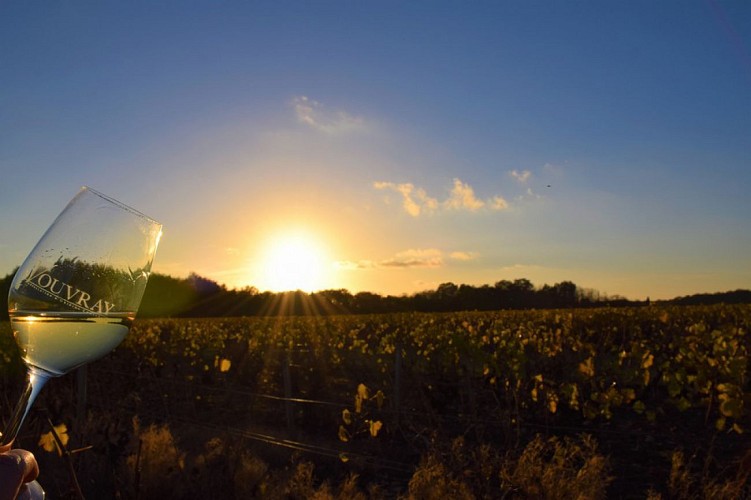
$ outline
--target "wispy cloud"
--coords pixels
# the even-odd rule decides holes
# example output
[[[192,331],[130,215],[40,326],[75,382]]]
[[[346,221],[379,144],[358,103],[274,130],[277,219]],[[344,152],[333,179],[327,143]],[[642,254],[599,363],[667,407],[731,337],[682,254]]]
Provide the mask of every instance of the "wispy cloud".
[[[485,202],[476,198],[473,188],[456,177],[453,181],[454,184],[449,197],[444,203],[445,207],[452,210],[462,210],[462,209],[474,212],[479,210],[485,206]]]
[[[434,248],[429,248],[425,249],[409,249],[398,253],[390,258],[378,261],[371,260],[349,261],[339,261],[335,263],[335,267],[345,270],[355,270],[385,268],[408,268],[425,267],[432,268],[441,267],[445,265],[444,251]],[[457,261],[469,261],[477,258],[478,253],[469,251],[453,251],[448,253],[448,258]]]
[[[335,269],[344,270],[352,270],[371,269],[377,267],[375,262],[367,260],[354,261],[344,260],[339,261],[335,261],[333,264]]]
[[[544,197],[531,189],[533,188],[527,188],[527,189],[524,195],[517,196],[517,200],[521,201],[528,200],[539,200],[543,198]]]
[[[420,216],[424,211],[429,213],[435,211],[438,207],[438,201],[434,198],[428,196],[424,189],[420,188],[415,188],[414,184],[408,183],[374,182],[374,188],[380,190],[392,190],[401,194],[403,207],[408,214],[414,217]]]
[[[533,200],[540,200],[546,197],[537,191],[538,187],[550,188],[552,183],[557,179],[561,178],[563,174],[563,167],[557,164],[546,163],[534,174],[529,170],[512,170],[508,172],[509,176],[516,180],[524,192],[515,197],[515,201],[522,202],[527,202]]]
[[[512,170],[509,174],[519,182],[523,184],[527,182],[531,177],[532,173],[528,170],[519,171],[515,170]]]
[[[462,211],[477,212],[484,209],[495,210],[502,210],[508,208],[508,202],[501,196],[495,196],[487,200],[478,199],[473,188],[456,177],[447,199],[440,203],[435,197],[428,195],[424,189],[415,187],[412,183],[373,182],[373,188],[380,190],[392,190],[402,195],[402,206],[407,213],[414,217],[435,212],[440,210],[449,211]]]
[[[460,251],[454,251],[449,254],[449,257],[454,260],[463,261],[469,261],[474,260],[480,255],[476,252]]]
[[[350,270],[381,268],[402,268],[425,267],[439,267],[443,265],[443,253],[439,249],[411,249],[400,252],[390,258],[379,261],[366,260],[354,261],[341,261],[334,263],[337,268]]]
[[[400,268],[419,267],[439,267],[443,265],[443,259],[442,252],[437,249],[410,249],[399,253],[392,258],[385,260],[380,263],[380,267],[396,267]]]
[[[503,198],[499,196],[495,196],[489,201],[489,205],[492,210],[503,210],[508,208],[509,206],[508,202]]]
[[[508,265],[498,268],[498,272],[520,272],[522,273],[530,271],[541,271],[547,269],[540,265],[536,264],[516,263],[517,264]]]
[[[319,102],[304,96],[297,96],[292,101],[292,105],[299,122],[305,124],[318,131],[331,135],[337,135],[365,128],[365,123],[363,119],[352,115],[342,110],[331,110],[327,108]]]

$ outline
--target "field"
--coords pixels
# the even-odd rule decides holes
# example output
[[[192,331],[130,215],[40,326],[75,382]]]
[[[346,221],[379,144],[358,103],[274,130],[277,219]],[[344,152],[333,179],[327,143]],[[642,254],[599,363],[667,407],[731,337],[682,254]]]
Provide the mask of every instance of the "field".
[[[751,468],[751,392],[748,361],[751,306],[650,306],[645,307],[420,314],[356,315],[321,317],[139,320],[124,343],[109,357],[47,384],[18,442],[36,453],[42,468],[40,481],[54,499],[71,497],[74,477],[89,498],[312,498],[435,498],[724,498],[743,497]],[[1,323],[0,382],[7,416],[24,374],[7,323]],[[55,449],[51,424],[65,443],[68,456]]]

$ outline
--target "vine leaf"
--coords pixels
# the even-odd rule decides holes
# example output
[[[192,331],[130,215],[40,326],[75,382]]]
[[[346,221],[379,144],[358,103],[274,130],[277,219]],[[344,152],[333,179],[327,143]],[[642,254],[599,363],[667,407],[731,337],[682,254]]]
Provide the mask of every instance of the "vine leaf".
[[[376,437],[383,425],[381,421],[369,421],[369,430],[370,434],[372,437]]]
[[[339,428],[338,435],[339,439],[343,442],[348,442],[350,438],[349,432],[347,430],[343,425],[340,425]]]
[[[580,363],[578,368],[581,373],[589,377],[594,377],[595,372],[594,358],[591,356],[584,361]]]
[[[62,452],[54,436],[53,431],[52,431],[42,434],[38,443],[43,449],[51,453],[53,452],[57,452],[59,456],[62,456]],[[66,446],[69,440],[69,436],[67,430],[67,426],[63,423],[53,427],[63,445]]]

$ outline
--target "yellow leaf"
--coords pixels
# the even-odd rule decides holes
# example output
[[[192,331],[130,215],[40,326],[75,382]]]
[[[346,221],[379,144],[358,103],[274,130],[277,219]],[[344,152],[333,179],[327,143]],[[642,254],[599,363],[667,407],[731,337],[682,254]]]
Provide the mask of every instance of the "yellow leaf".
[[[62,455],[62,451],[59,447],[57,442],[55,439],[52,431],[41,435],[38,444],[40,446],[45,450],[52,453],[56,451],[60,455]],[[64,423],[54,426],[54,430],[62,442],[63,446],[67,445],[69,438],[67,431],[67,427]]]
[[[357,392],[358,396],[363,400],[365,400],[369,398],[369,394],[368,387],[361,383],[358,385]]]
[[[349,434],[345,427],[341,425],[339,427],[338,436],[340,440],[344,442],[348,442],[349,440]]]
[[[372,437],[376,437],[378,433],[382,427],[382,422],[380,421],[371,421],[369,427],[370,433]]]
[[[348,409],[344,409],[342,412],[342,418],[345,424],[350,425],[352,422],[351,413]]]
[[[653,355],[649,353],[645,353],[643,357],[642,368],[646,369],[652,366],[653,365],[654,357]]]
[[[221,359],[219,366],[219,368],[220,372],[224,373],[228,372],[231,366],[231,361],[227,359]]]
[[[584,361],[580,363],[578,368],[581,373],[590,377],[593,377],[595,374],[594,357],[589,357]]]
[[[551,398],[548,402],[548,405],[550,413],[556,413],[557,409],[557,400]]]
[[[577,384],[571,384],[571,393],[569,399],[569,406],[574,409],[579,409],[579,392]]]
[[[49,433],[42,434],[39,440],[38,445],[48,452],[52,452],[59,451],[59,447],[54,439],[52,432],[47,432]]]
[[[349,461],[349,457],[344,453],[340,453],[339,456],[340,460],[344,463],[348,462]]]

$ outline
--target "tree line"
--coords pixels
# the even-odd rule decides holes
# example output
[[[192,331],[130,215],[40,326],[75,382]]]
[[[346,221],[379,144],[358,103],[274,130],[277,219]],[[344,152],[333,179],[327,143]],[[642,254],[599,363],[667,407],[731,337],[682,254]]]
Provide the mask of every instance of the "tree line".
[[[582,288],[569,281],[535,287],[528,279],[502,280],[492,285],[477,286],[447,282],[434,289],[407,295],[381,295],[369,292],[352,293],[345,289],[332,289],[310,293],[295,291],[277,293],[258,290],[254,287],[231,289],[210,279],[191,273],[186,279],[155,273],[150,278],[138,313],[139,317],[207,317],[360,314],[400,312],[440,312],[480,310],[566,308],[581,307],[646,305],[650,300],[636,301],[617,296],[608,296],[594,290]],[[679,304],[751,303],[751,290],[737,290],[731,292],[693,295],[660,302]],[[0,297],[7,297],[14,272],[0,280]],[[1,308],[0,319],[7,319],[7,310]]]
[[[229,289],[209,279],[193,274],[184,279],[156,274],[150,278],[139,313],[140,317],[154,317],[175,316],[182,317],[225,316],[358,314],[401,312],[443,312],[467,310],[484,310],[581,307],[605,304],[622,305],[633,303],[621,297],[606,297],[594,291],[582,289],[568,281],[536,288],[528,279],[504,280],[491,285],[476,286],[445,283],[435,289],[408,295],[381,295],[370,292],[352,293],[345,289],[331,289],[309,293],[301,291],[279,292],[260,292],[255,288]]]

